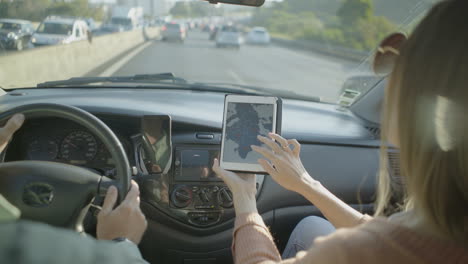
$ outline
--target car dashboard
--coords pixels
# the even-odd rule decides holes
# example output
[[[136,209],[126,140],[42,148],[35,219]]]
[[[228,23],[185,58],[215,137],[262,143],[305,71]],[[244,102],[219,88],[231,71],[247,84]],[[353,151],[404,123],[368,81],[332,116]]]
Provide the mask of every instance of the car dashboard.
[[[123,145],[132,168],[133,178],[139,183],[141,194],[141,207],[148,220],[148,227],[140,247],[143,255],[149,262],[166,263],[185,263],[189,260],[202,261],[197,263],[231,263],[232,230],[235,218],[231,193],[227,187],[211,170],[213,159],[219,155],[221,138],[224,97],[223,93],[141,89],[64,89],[23,89],[10,92],[0,98],[1,110],[32,103],[57,103],[75,106],[94,114],[111,128]],[[301,157],[306,168],[313,176],[345,202],[365,212],[371,212],[378,161],[379,141],[363,121],[347,110],[339,109],[334,105],[284,99],[283,104],[283,136],[287,138],[297,138],[302,145]],[[28,120],[15,136],[6,151],[5,161],[24,160],[42,160],[65,163],[84,167],[112,178],[114,173],[113,161],[104,145],[86,129],[66,120],[48,117]],[[259,212],[275,237],[279,249],[283,248],[292,229],[302,217],[309,215],[320,215],[319,211],[301,196],[283,188],[266,175],[257,175],[257,204]],[[143,115],[170,115],[172,119],[172,162],[167,174],[152,174],[145,169],[140,122]],[[205,156],[204,163],[194,168],[185,164],[194,156]]]

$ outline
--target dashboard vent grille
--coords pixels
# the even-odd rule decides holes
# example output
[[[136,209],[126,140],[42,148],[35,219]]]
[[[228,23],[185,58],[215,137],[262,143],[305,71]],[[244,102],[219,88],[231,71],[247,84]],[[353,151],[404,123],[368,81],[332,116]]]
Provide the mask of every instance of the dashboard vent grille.
[[[366,126],[366,128],[374,137],[375,139],[380,138],[380,129],[379,127],[371,126]]]
[[[398,152],[394,150],[390,150],[388,153],[389,163],[389,170],[391,181],[392,189],[397,193],[397,197],[403,194],[404,186],[403,179],[401,175],[400,156]]]

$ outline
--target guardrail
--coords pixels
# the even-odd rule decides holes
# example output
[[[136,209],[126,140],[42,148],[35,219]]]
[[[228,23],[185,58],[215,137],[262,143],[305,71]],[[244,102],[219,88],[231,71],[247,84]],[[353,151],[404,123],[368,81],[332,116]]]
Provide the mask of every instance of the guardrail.
[[[371,54],[367,52],[357,51],[352,49],[346,48],[340,46],[329,44],[324,44],[312,41],[304,40],[292,40],[276,37],[272,37],[272,43],[289,48],[299,49],[304,50],[312,51],[341,58],[354,61],[361,61]]]
[[[148,28],[127,32],[117,33],[94,37],[91,43],[87,41],[82,41],[64,45],[49,46],[27,50],[20,52],[8,53],[0,57],[0,84],[3,88],[26,87],[35,87],[38,83],[55,80],[65,79],[82,76],[96,68],[117,57],[128,52],[149,39],[155,38],[159,36],[159,28]]]

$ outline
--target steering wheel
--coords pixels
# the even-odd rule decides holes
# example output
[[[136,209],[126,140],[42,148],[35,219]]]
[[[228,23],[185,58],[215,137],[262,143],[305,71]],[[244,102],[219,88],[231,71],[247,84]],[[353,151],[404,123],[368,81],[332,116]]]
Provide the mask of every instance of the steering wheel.
[[[131,178],[130,168],[127,156],[120,141],[108,126],[89,112],[71,106],[41,103],[20,106],[0,114],[0,123],[4,123],[15,114],[20,113],[25,115],[26,120],[41,117],[54,117],[68,119],[86,128],[100,140],[108,150],[116,166],[116,172],[115,179],[111,179],[93,172],[87,169],[71,165],[53,162],[41,161],[20,161],[0,163],[0,193],[21,211],[21,218],[35,221],[44,222],[56,226],[75,229],[79,229],[89,207],[96,196],[105,194],[108,187],[112,185],[116,186],[119,192],[118,202],[122,201],[129,189]]]

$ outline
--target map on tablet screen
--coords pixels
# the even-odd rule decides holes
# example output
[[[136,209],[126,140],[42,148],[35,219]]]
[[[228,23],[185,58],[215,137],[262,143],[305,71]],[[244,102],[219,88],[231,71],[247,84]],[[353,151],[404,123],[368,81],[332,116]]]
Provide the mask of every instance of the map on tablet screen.
[[[259,158],[261,158],[261,155],[253,151],[250,146],[253,145],[262,146],[263,144],[257,139],[257,135],[269,136],[267,134],[273,130],[273,120],[274,104],[268,104],[243,103],[233,102],[228,102],[226,117],[226,132],[224,144],[224,152],[223,161],[237,163],[256,163]]]

